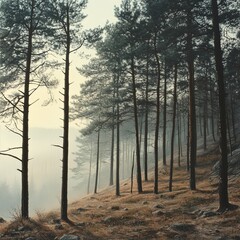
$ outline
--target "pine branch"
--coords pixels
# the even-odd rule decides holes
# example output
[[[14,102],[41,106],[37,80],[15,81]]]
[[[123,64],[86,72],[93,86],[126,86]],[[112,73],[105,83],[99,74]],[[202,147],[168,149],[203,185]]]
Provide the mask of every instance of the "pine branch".
[[[23,161],[18,157],[14,155],[6,153],[0,152],[0,155],[11,157],[21,162]]]
[[[53,145],[51,146],[57,147],[63,149],[63,147],[59,145]]]

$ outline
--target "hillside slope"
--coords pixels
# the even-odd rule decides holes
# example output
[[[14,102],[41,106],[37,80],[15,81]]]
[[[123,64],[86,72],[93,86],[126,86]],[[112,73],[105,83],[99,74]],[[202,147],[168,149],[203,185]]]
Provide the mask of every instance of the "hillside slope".
[[[121,185],[121,197],[115,197],[115,188],[109,188],[97,194],[85,197],[77,202],[72,203],[69,208],[69,217],[71,221],[68,223],[59,221],[59,212],[39,213],[34,220],[26,221],[22,221],[17,219],[12,222],[0,224],[0,239],[26,239],[30,240],[51,239],[120,239],[179,239],[209,239],[227,240],[240,239],[240,208],[221,214],[217,214],[218,202],[217,178],[212,173],[212,168],[218,159],[218,149],[216,146],[204,154],[200,154],[197,160],[197,191],[189,191],[189,178],[185,166],[179,167],[175,167],[174,174],[173,193],[168,191],[168,168],[163,169],[159,172],[160,176],[159,185],[159,194],[153,194],[153,174],[150,181],[143,183],[144,194],[137,194],[136,182],[134,182],[135,189],[131,195],[130,190],[130,181],[124,181]],[[231,203],[240,206],[240,178],[238,175],[230,176],[229,185],[229,194]]]

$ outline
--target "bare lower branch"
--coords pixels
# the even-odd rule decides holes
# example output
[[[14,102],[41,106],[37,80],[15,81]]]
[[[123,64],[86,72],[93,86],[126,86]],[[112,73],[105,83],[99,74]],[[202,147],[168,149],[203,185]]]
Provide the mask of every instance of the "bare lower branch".
[[[14,150],[18,150],[23,148],[21,147],[15,147],[11,148],[8,148],[10,149],[0,151],[0,153],[4,153]]]
[[[28,105],[31,106],[40,100],[38,99],[36,100],[30,104]]]
[[[57,147],[63,149],[63,147],[59,145],[53,145],[51,146]]]
[[[5,126],[9,131],[21,137],[23,137],[23,135],[22,134],[18,132],[13,130],[7,126]]]
[[[14,155],[0,152],[0,155],[11,157],[21,162],[23,161],[18,157]]]

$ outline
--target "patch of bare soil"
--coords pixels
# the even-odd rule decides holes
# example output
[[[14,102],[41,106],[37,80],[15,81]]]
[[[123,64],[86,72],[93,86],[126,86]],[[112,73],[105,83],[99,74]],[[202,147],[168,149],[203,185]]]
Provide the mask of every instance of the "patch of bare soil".
[[[1,239],[5,240],[10,239],[27,239],[31,240],[50,239],[59,239],[65,234],[71,234],[87,240],[102,239],[142,239],[146,240],[151,239],[174,239],[179,240],[184,239],[235,240],[240,239],[240,208],[220,214],[217,213],[218,205],[218,200],[217,179],[211,177],[211,168],[219,157],[215,151],[210,151],[205,154],[201,154],[198,158],[196,171],[197,177],[197,191],[189,191],[189,176],[183,161],[183,166],[179,167],[175,166],[174,173],[173,192],[168,192],[168,167],[159,172],[159,194],[153,194],[153,174],[148,182],[143,182],[143,187],[144,193],[140,194],[137,193],[136,182],[134,182],[134,190],[132,194],[130,192],[130,181],[124,181],[121,186],[121,197],[115,196],[115,189],[111,188],[105,190],[97,194],[85,197],[77,202],[72,203],[69,207],[69,218],[71,222],[67,223],[59,220],[59,212],[54,212],[39,214],[34,220],[26,221],[16,221],[0,225]],[[229,179],[229,194],[231,203],[240,206],[240,177],[235,177]]]

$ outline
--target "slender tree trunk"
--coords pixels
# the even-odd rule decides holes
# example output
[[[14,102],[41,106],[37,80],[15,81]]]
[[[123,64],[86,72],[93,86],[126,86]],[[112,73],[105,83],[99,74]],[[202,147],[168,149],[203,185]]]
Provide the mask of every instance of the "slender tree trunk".
[[[111,146],[111,151],[110,168],[110,181],[109,185],[112,186],[113,184],[113,179],[114,163],[114,153],[115,137],[115,106],[113,106],[112,109],[112,115],[113,113],[112,122],[112,134],[111,139],[112,137]],[[115,76],[113,82],[114,86],[113,97],[115,99],[116,92],[115,83]]]
[[[215,143],[216,141],[215,135],[215,131],[214,116],[214,105],[213,101],[214,103],[213,98],[213,87],[211,87],[210,95],[211,101],[211,124],[212,136]]]
[[[199,118],[198,116],[199,124],[199,131],[201,138],[203,136],[202,125],[202,118],[201,111],[201,107],[198,108],[199,112]]]
[[[196,120],[195,99],[194,67],[193,45],[192,42],[192,11],[189,6],[187,14],[187,24],[188,28],[187,39],[187,52],[188,50],[187,58],[189,74],[189,124],[190,130],[189,130],[190,152],[190,187],[191,191],[196,189],[195,170],[196,161],[197,141]]]
[[[112,130],[111,143],[111,152],[110,167],[110,181],[109,185],[112,186],[113,184],[113,176],[114,160],[114,144],[115,140],[114,142],[115,135],[114,122],[112,128],[111,132]]]
[[[136,154],[137,172],[137,177],[138,189],[138,193],[142,193],[142,182],[141,169],[140,150],[139,130],[138,117],[137,98],[136,94],[136,90],[135,67],[134,58],[132,55],[131,62],[131,72],[132,76],[133,94],[134,112],[135,129],[136,147]]]
[[[133,151],[133,154],[132,159],[134,160],[132,160],[131,175],[131,194],[133,191],[133,180],[134,170],[135,156],[135,151]]]
[[[145,134],[144,141],[144,173],[145,181],[148,181],[148,125],[149,105],[149,99],[148,95],[149,87],[149,55],[147,55],[147,69],[146,82],[145,99],[146,102],[145,107],[145,131],[144,136]]]
[[[119,196],[120,196],[120,123],[119,100],[119,74],[117,77],[117,87],[116,91],[117,103],[117,110],[116,108],[117,113],[117,117],[116,122],[117,120],[116,131],[116,195]]]
[[[181,117],[180,112],[177,106],[177,122],[178,138],[178,165],[180,168],[181,164],[181,133],[180,129],[181,123]]]
[[[189,173],[190,169],[190,161],[189,157],[190,153],[190,145],[189,136],[190,132],[189,119],[189,114],[188,112],[187,123],[187,131],[188,129],[187,134],[187,170]]]
[[[208,71],[206,67],[206,71],[205,78],[206,82],[204,90],[205,90],[204,108],[204,114],[203,112],[204,120],[203,118],[204,122],[204,150],[208,149],[207,148],[207,135],[209,134],[208,123],[208,75],[207,77],[208,73]]]
[[[157,33],[155,33],[154,42],[154,52],[157,65],[157,87],[156,91],[157,95],[156,104],[156,116],[155,135],[154,147],[155,159],[155,165],[154,176],[155,174],[154,183],[154,193],[157,194],[158,194],[158,161],[159,163],[158,154],[158,148],[159,134],[160,116],[160,62],[159,57],[157,51]]]
[[[91,137],[91,142],[90,157],[89,170],[88,183],[87,190],[87,194],[91,193],[90,192],[90,187],[91,179],[92,165],[92,160],[93,156],[92,152],[93,152],[92,142],[92,138]]]
[[[216,65],[217,76],[217,80],[219,92],[219,99],[220,121],[220,141],[221,157],[220,161],[219,180],[219,211],[223,211],[227,210],[230,206],[228,196],[228,170],[227,137],[226,128],[227,130],[226,123],[226,112],[225,93],[224,78],[223,67],[222,54],[221,43],[221,39],[219,25],[218,2],[217,0],[212,0],[212,18],[213,22],[214,42],[214,49]]]
[[[167,70],[166,61],[165,59],[164,76],[164,98],[163,115],[163,146],[162,144],[163,148],[162,150],[163,152],[163,164],[165,167],[166,163],[166,137],[167,121]]]
[[[232,157],[232,142],[231,138],[230,125],[229,116],[228,112],[226,113],[227,117],[227,130],[229,142],[229,150]]]
[[[174,78],[174,86],[173,103],[173,111],[172,128],[171,145],[171,150],[170,167],[170,172],[169,187],[169,191],[172,191],[172,187],[173,171],[174,153],[174,145],[175,129],[176,115],[177,97],[177,65],[175,65]]]
[[[230,88],[230,102],[231,118],[232,128],[234,141],[236,144],[236,136],[235,121],[235,114],[234,103],[232,94],[232,90]]]
[[[27,219],[29,218],[29,193],[28,176],[28,172],[29,150],[29,93],[30,79],[31,69],[32,49],[33,27],[33,20],[35,1],[32,1],[31,16],[31,20],[29,28],[28,43],[27,57],[26,66],[25,78],[24,89],[24,99],[23,120],[22,141],[22,172],[21,170],[22,176],[22,193],[21,210],[21,214],[22,218]]]
[[[97,152],[96,165],[96,169],[95,180],[95,184],[94,193],[96,194],[97,192],[98,184],[99,168],[100,151],[100,131],[102,130],[98,130],[97,143]]]
[[[62,164],[63,162],[62,169],[62,182],[61,201],[61,219],[64,220],[68,220],[68,212],[67,214],[68,206],[68,163],[69,141],[69,81],[70,53],[70,46],[71,42],[70,33],[69,10],[68,5],[67,7],[67,13],[66,34],[66,47],[65,66],[65,70],[64,91],[64,116],[63,123],[64,121],[63,134],[63,157]]]
[[[207,107],[206,105],[207,99],[205,99],[204,106],[203,121],[204,125],[203,123],[204,141],[204,150],[208,149],[207,148]]]

